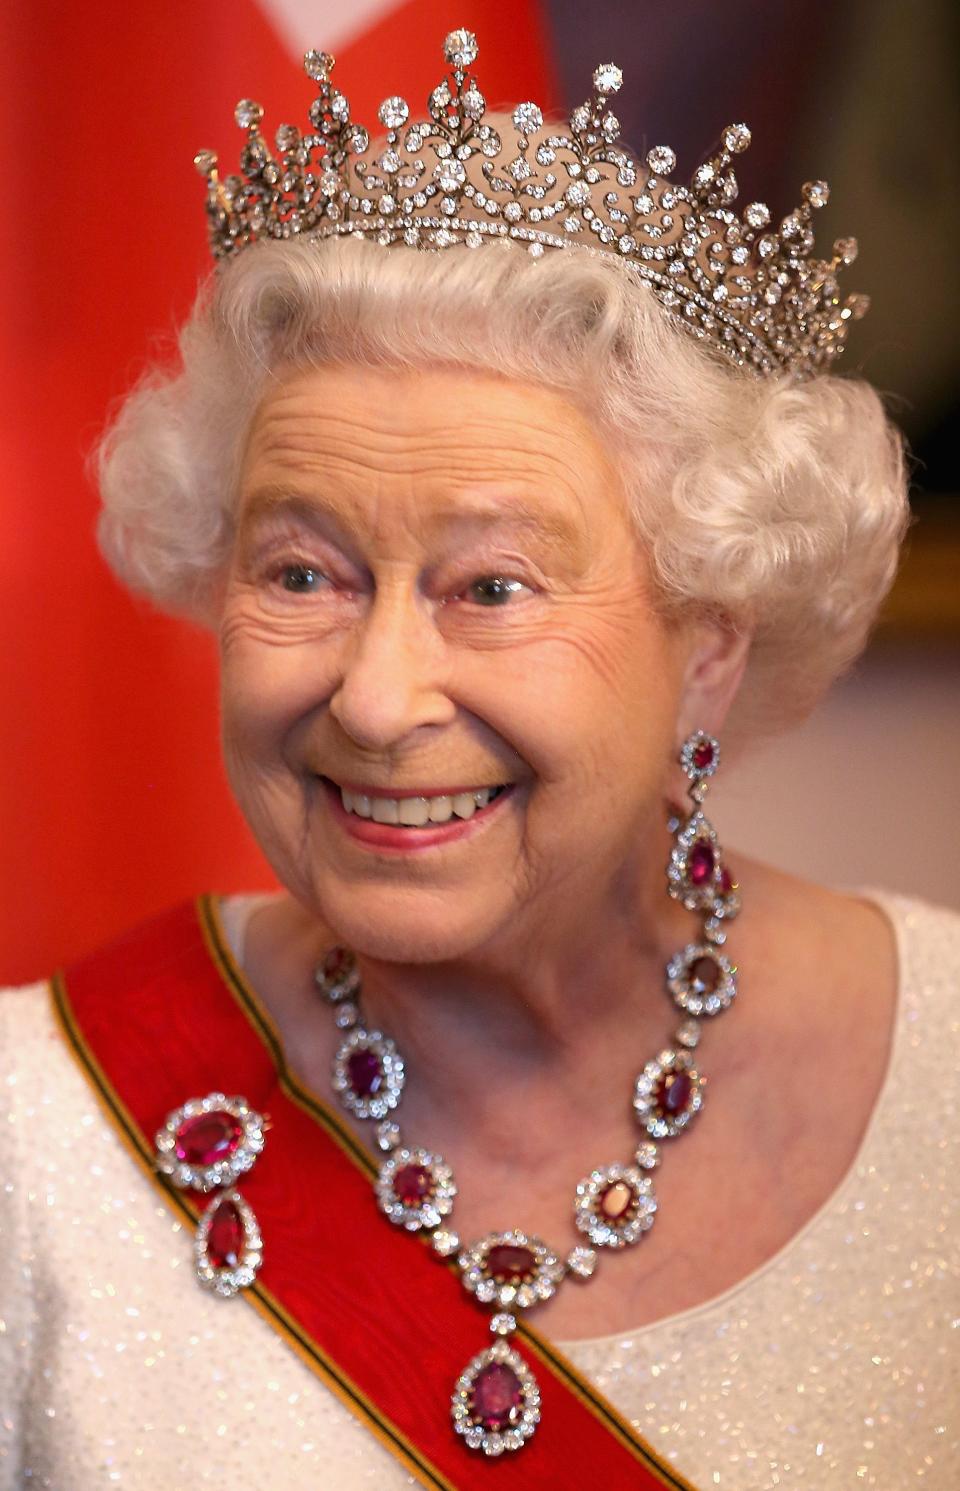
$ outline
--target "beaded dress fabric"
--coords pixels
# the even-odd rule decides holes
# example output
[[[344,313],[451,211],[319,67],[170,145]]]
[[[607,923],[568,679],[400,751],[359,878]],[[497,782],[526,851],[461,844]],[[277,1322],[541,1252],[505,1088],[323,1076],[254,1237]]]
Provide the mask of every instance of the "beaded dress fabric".
[[[955,1002],[960,956],[960,916],[913,901],[871,892],[895,926],[900,952],[899,1006],[890,1065],[873,1115],[848,1174],[816,1215],[775,1257],[719,1298],[636,1331],[560,1346],[658,1451],[697,1487],[747,1491],[799,1486],[835,1491],[864,1486],[890,1491],[915,1485],[949,1491],[960,1485],[960,1372],[956,1146],[960,1025]],[[198,1288],[184,1231],[125,1149],[61,1037],[45,982],[0,993],[0,1491],[28,1485],[74,1491],[97,1487],[262,1486],[347,1491],[417,1484],[254,1311]],[[241,965],[244,926],[259,897],[235,897],[222,902],[223,923]]]

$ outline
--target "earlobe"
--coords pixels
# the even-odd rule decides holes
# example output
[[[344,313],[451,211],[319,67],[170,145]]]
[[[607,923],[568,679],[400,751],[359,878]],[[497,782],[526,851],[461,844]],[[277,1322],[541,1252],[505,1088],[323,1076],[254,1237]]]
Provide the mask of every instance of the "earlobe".
[[[683,740],[693,729],[703,729],[715,734],[720,731],[743,679],[752,640],[752,630],[736,630],[729,622],[719,621],[697,628],[687,662],[678,716],[678,739]]]

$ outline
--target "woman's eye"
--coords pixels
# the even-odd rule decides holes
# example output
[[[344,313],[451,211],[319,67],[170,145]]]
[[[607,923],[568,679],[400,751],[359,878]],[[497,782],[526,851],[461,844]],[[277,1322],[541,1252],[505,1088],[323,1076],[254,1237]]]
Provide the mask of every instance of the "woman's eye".
[[[282,586],[285,590],[294,593],[314,593],[326,577],[319,571],[308,565],[297,563],[285,564],[277,573]]]
[[[521,581],[499,576],[483,576],[472,582],[464,593],[473,601],[484,606],[501,606],[507,603],[511,596],[528,588]]]

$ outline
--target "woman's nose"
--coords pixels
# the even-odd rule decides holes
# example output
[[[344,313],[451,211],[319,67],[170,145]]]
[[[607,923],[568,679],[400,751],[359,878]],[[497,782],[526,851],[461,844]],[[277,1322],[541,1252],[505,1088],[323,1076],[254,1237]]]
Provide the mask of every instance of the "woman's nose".
[[[341,678],[328,704],[332,715],[357,744],[369,750],[389,748],[422,726],[449,723],[456,711],[443,686],[444,647],[425,605],[410,588],[398,585],[377,590],[363,619],[344,641]]]

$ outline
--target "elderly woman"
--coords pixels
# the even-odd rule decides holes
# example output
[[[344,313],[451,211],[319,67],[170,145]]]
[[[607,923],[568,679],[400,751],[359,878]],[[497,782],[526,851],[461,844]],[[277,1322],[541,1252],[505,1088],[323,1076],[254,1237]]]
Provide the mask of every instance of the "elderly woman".
[[[233,791],[284,889],[271,897],[200,898],[1,1006],[11,1121],[4,1127],[2,1485],[181,1487],[711,1487],[956,1485],[954,1291],[948,1282],[947,1082],[959,1056],[952,1007],[960,928],[954,915],[878,892],[842,894],[724,853],[703,802],[724,756],[805,713],[861,648],[893,572],[906,509],[900,448],[871,389],[829,373],[857,300],[842,302],[835,279],[855,244],[815,259],[810,221],[827,187],[808,183],[802,206],[774,230],[761,203],[734,214],[733,158],[750,140],[739,125],[684,189],[665,146],[637,161],[616,142],[611,64],[567,125],[546,126],[533,104],[491,122],[474,79],[475,40],[462,31],[446,39],[450,72],[420,124],[397,97],[380,109],[386,136],[371,151],[319,53],[305,59],[318,88],[309,136],[282,125],[272,152],[252,101],[240,104],[244,175],[224,180],[204,153],[217,273],[182,336],[182,366],[134,392],[102,447],[104,552],[130,585],[220,634],[224,754]]]

